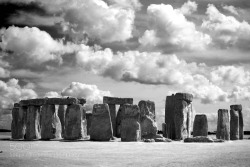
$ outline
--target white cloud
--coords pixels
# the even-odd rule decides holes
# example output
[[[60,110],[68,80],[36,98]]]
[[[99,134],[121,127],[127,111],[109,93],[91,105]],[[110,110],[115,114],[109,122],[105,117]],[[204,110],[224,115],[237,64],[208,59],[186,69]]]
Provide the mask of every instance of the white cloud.
[[[230,5],[231,6],[225,5],[223,7],[224,10],[228,11],[233,14],[235,15],[239,15],[239,13],[238,13],[236,8],[235,7]]]
[[[114,4],[111,5],[118,5],[122,7],[129,8],[140,9],[142,5],[139,0],[105,0]]]
[[[5,51],[9,51],[13,52],[14,56],[20,60],[21,61],[26,63],[27,64],[39,64],[48,61],[56,61],[61,62],[61,55],[67,53],[72,53],[75,49],[73,44],[67,43],[67,45],[64,45],[62,40],[55,40],[46,32],[39,29],[35,27],[30,28],[28,27],[21,28],[13,26],[10,27],[6,29],[1,29],[1,32],[2,40],[0,43],[0,47]]]
[[[45,93],[44,97],[52,98],[61,97],[61,95],[57,92],[51,91],[46,93]]]
[[[37,96],[36,92],[34,90],[27,88],[22,87],[18,84],[18,80],[16,79],[11,79],[7,82],[5,82],[0,80],[0,108],[12,108],[14,103],[17,102],[18,102],[23,99],[25,99],[36,98]]]
[[[198,6],[196,2],[195,1],[191,1],[189,0],[185,3],[184,3],[180,9],[181,13],[183,13],[185,15],[189,15],[196,11],[197,11],[197,6]]]
[[[111,96],[111,93],[108,91],[103,91],[99,89],[98,88],[96,85],[89,85],[77,82],[72,82],[71,84],[62,90],[61,95],[64,96],[71,96],[79,98],[85,98],[87,102],[86,103],[85,105],[86,111],[92,111],[93,107],[94,104],[98,104],[103,103],[103,96]]]
[[[239,86],[234,86],[231,92],[230,97],[231,98],[236,101],[239,99],[242,100],[248,100],[249,102],[250,98],[250,86],[243,87]]]
[[[175,9],[170,5],[161,4],[157,5],[153,4],[148,7],[147,11],[149,18],[149,28],[139,40],[143,47],[147,49],[148,47],[155,48],[155,46],[162,48],[169,49],[174,48],[174,50],[182,49],[193,50],[199,50],[207,48],[205,47],[212,41],[208,35],[201,32],[197,31],[194,23],[187,20],[183,14],[180,9]],[[187,7],[182,7],[185,8]]]
[[[244,21],[240,22],[235,17],[231,16],[227,16],[221,13],[220,12],[214,5],[210,4],[209,3],[206,13],[208,16],[208,18],[204,20],[201,27],[210,34],[212,38],[215,45],[215,46],[226,47],[226,48],[230,47],[235,46],[239,48],[250,49],[250,37],[249,39],[250,33],[250,26],[248,22]]]

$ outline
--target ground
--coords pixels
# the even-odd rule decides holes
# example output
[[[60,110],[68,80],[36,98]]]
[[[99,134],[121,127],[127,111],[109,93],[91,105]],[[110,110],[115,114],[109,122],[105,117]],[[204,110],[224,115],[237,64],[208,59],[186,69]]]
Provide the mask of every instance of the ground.
[[[13,166],[27,167],[32,166],[75,166],[112,167],[125,166],[155,167],[188,166],[196,167],[207,166],[246,166],[250,166],[250,140],[231,141],[223,143],[185,143],[181,142],[161,143],[126,142],[101,142],[79,141],[74,142],[56,141],[13,141],[9,140],[9,133],[0,133],[0,149],[3,153],[0,153],[0,166]]]

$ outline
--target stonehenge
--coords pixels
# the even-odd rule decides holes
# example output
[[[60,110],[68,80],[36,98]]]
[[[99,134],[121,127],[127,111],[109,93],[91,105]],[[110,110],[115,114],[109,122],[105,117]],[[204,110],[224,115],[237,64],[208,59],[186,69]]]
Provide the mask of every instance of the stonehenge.
[[[191,123],[192,105],[191,103],[193,99],[193,95],[192,94],[184,93],[176,93],[175,95],[169,96],[166,97],[165,110],[165,124],[162,125],[165,125],[165,132],[162,133],[166,136],[163,136],[174,140],[181,140],[190,136],[191,132]]]
[[[193,137],[191,137],[191,133],[192,117],[193,113],[192,108],[193,95],[188,93],[177,93],[166,97],[165,106],[165,121],[162,125],[162,133],[157,129],[155,102],[148,100],[143,100],[139,101],[138,105],[133,104],[133,98],[103,97],[103,104],[94,104],[92,113],[84,110],[85,99],[72,97],[62,98],[42,98],[23,100],[14,104],[12,111],[11,136],[13,140],[49,140],[54,139],[77,140],[108,141],[112,140],[116,142],[118,137],[122,141],[135,142],[142,141],[169,142],[173,140],[182,140],[185,142],[221,142],[225,140],[234,140],[243,139],[244,134],[243,127],[243,121],[242,106],[238,104],[230,106],[230,116],[227,109],[219,109],[218,114],[216,135],[216,139],[210,139],[208,136],[208,120],[206,114],[196,114],[193,125]],[[117,112],[116,105],[120,105]]]
[[[205,138],[208,134],[208,127],[207,116],[204,114],[197,114],[195,117],[195,118],[193,126],[193,137],[200,136],[205,136]]]
[[[216,137],[217,139],[230,140],[230,129],[229,114],[227,109],[219,109],[218,112],[218,117],[217,126]]]

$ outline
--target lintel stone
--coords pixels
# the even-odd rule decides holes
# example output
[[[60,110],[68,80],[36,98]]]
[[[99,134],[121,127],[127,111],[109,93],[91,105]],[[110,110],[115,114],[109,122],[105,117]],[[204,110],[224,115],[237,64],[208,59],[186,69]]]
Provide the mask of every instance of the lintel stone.
[[[122,98],[112,97],[104,96],[103,99],[103,103],[112,104],[122,105],[123,104],[133,104],[133,98]]]

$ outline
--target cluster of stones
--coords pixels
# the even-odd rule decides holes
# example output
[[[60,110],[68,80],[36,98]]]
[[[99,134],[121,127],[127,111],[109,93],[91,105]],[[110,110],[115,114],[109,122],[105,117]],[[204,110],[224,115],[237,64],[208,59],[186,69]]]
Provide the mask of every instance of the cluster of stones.
[[[169,138],[173,140],[181,140],[191,136],[191,126],[192,118],[191,120],[192,110],[192,104],[193,96],[192,94],[184,93],[176,93],[175,95],[169,96],[166,97],[165,110],[165,123],[162,124],[163,136],[167,138]]]
[[[62,137],[65,139],[73,140],[83,138],[85,134],[87,135],[86,129],[86,124],[84,124],[86,118],[84,109],[83,111],[83,106],[86,102],[86,99],[68,98],[43,98],[39,99],[22,100],[18,103],[14,104],[14,107],[12,111],[12,123],[11,127],[12,135],[12,139],[16,139],[35,140],[39,139],[46,140],[55,139],[59,139]],[[59,105],[57,112],[56,105]]]

